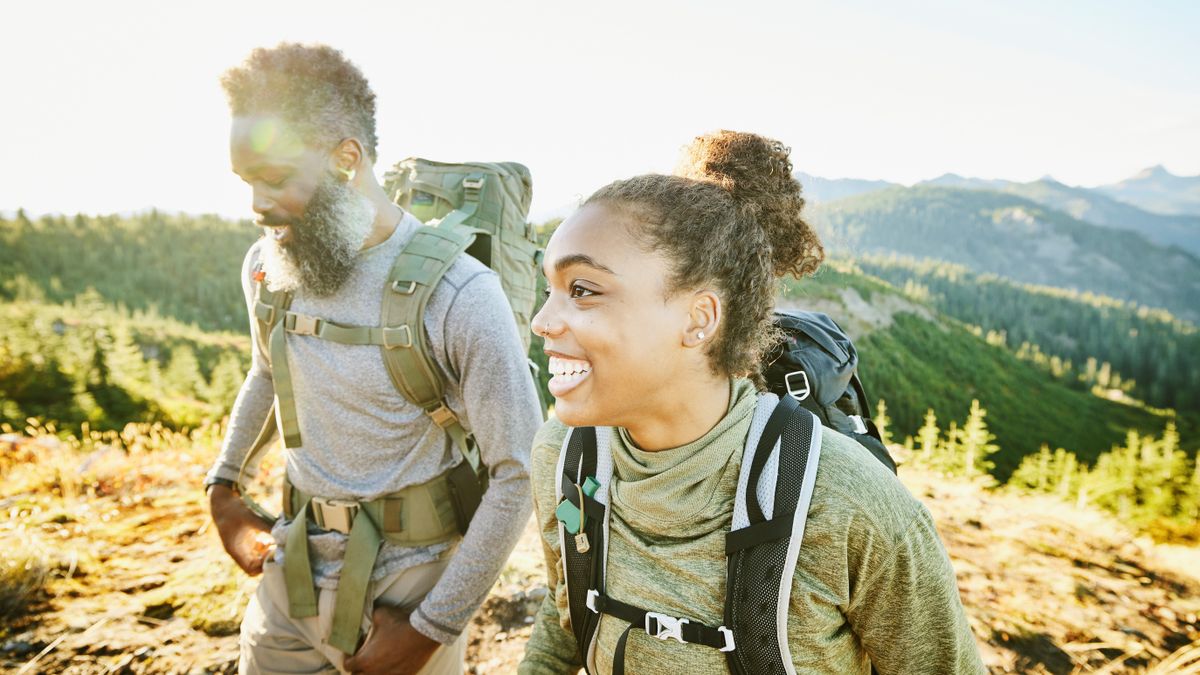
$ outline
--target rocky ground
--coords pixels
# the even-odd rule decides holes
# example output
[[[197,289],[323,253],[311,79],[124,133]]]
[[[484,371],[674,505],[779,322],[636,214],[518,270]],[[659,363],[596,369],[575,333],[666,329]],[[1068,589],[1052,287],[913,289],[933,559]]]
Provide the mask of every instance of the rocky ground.
[[[0,671],[22,673],[226,673],[236,671],[236,626],[253,584],[226,559],[206,516],[198,483],[211,457],[203,452],[93,450],[84,457],[47,437],[34,440],[9,435],[0,442],[0,618]],[[979,485],[910,470],[902,471],[903,480],[934,514],[958,574],[962,596],[985,661],[992,673],[1186,672],[1168,658],[1200,640],[1200,551],[1154,544],[1135,537],[1111,519],[1048,498],[991,491]],[[497,585],[472,624],[468,668],[471,673],[512,673],[520,657],[537,607],[544,594],[540,545],[532,521]]]

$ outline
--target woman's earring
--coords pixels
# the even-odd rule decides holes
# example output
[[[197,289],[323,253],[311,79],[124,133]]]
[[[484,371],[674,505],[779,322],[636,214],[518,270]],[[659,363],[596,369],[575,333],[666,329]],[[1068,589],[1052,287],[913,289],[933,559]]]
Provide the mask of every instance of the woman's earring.
[[[705,335],[703,331],[699,331],[701,332],[698,332],[697,336],[699,340],[703,340],[705,339]]]
[[[346,169],[339,167],[336,169],[344,176],[347,183],[355,179],[356,174],[356,170],[352,169]]]

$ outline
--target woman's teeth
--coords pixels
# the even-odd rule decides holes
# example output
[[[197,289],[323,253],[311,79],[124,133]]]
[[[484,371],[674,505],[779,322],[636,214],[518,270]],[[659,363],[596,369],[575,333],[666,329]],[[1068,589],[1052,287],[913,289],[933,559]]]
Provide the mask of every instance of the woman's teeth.
[[[556,357],[549,357],[549,371],[553,376],[549,384],[550,392],[556,396],[561,396],[587,378],[593,368],[589,361]]]
[[[563,358],[559,357],[550,357],[549,362],[549,369],[553,376],[568,376],[588,373],[591,369],[591,364],[587,361]]]

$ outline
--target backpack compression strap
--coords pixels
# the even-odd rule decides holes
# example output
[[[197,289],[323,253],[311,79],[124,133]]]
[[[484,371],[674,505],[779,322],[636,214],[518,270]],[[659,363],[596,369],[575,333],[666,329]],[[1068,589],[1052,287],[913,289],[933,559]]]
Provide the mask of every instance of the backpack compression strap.
[[[728,565],[725,618],[726,625],[732,626],[737,648],[727,654],[730,671],[743,675],[782,672],[795,675],[788,639],[787,626],[793,577],[819,462],[822,428],[816,417],[789,395],[780,399],[766,424],[758,443],[748,448],[743,460],[733,526],[726,538]],[[767,635],[774,635],[776,640],[762,640]]]

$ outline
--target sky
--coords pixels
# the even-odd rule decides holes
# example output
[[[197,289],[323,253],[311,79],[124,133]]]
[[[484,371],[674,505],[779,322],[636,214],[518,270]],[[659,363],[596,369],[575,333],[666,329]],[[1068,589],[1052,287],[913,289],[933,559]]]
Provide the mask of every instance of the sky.
[[[909,184],[945,173],[1026,181],[1049,175],[1074,186],[1112,183],[1157,163],[1180,175],[1200,172],[1200,3],[1076,1],[787,2],[653,0],[458,2],[132,2],[45,2],[0,4],[0,211],[118,213],[149,209],[250,217],[250,191],[228,168],[229,114],[218,77],[255,48],[285,41],[322,42],[340,48],[366,75],[378,97],[379,175],[401,158],[415,155],[443,161],[520,161],[534,176],[533,218],[553,214],[614,179],[673,168],[680,149],[698,134],[721,128],[759,132],[789,144],[795,169],[825,177],[882,179]]]

